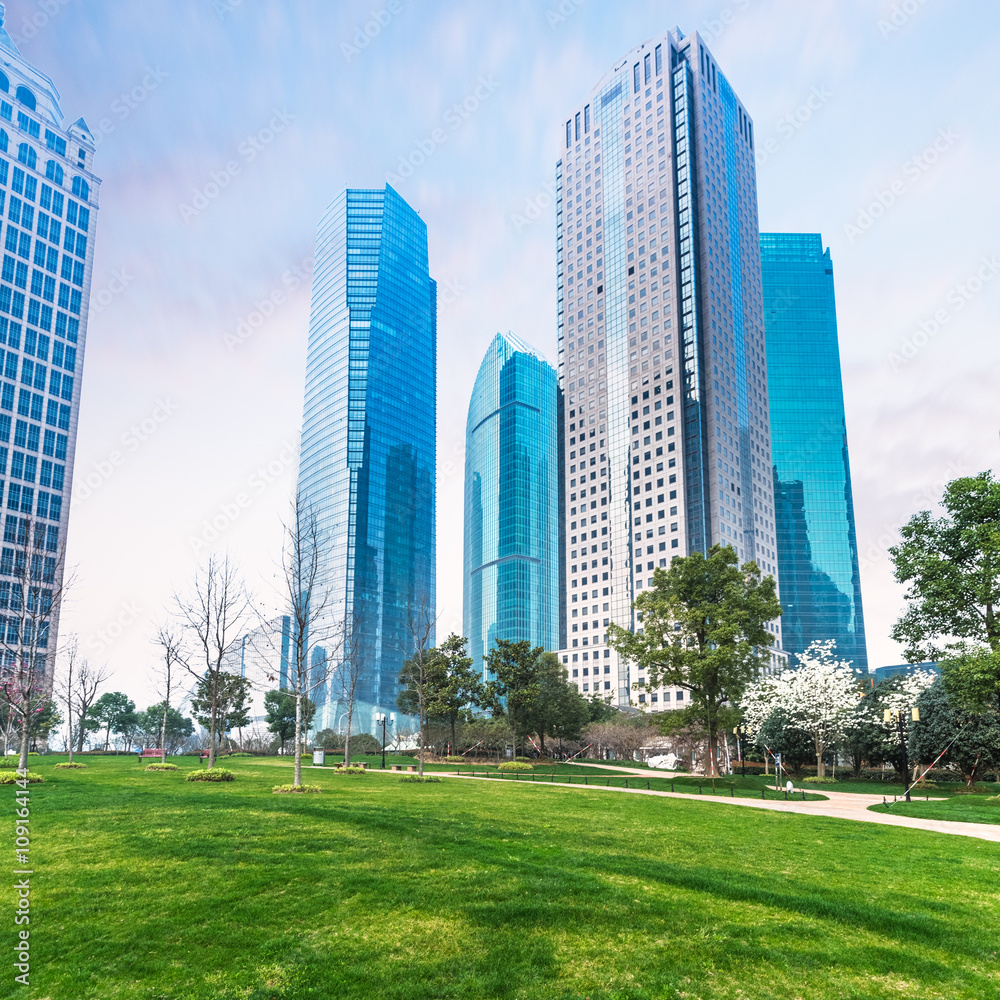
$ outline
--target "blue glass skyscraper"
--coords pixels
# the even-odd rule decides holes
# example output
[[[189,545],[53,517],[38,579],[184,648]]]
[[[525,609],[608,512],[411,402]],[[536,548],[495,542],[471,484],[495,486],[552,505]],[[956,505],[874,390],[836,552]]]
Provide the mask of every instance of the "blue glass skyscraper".
[[[465,483],[464,627],[475,668],[483,666],[483,659],[497,638],[557,649],[559,644],[560,620],[558,389],[557,374],[537,353],[511,333],[497,334],[486,353],[473,388],[467,421]]]
[[[862,670],[868,670],[856,535],[839,354],[832,262],[819,234],[761,234],[761,247],[777,545],[784,646],[791,655],[802,653],[813,640],[835,639],[838,655]]]
[[[375,711],[396,711],[398,675],[414,644],[412,622],[435,615],[436,284],[429,276],[426,226],[417,214],[389,185],[379,190],[346,189],[330,206],[320,224],[315,257],[298,490],[300,507],[314,514],[322,538],[330,540],[321,583],[332,596],[331,625],[351,637],[363,668],[357,695],[355,727],[371,730]],[[345,709],[335,680],[317,691],[316,728],[337,728]],[[315,664],[329,657],[336,670],[344,649],[315,648],[310,654]]]

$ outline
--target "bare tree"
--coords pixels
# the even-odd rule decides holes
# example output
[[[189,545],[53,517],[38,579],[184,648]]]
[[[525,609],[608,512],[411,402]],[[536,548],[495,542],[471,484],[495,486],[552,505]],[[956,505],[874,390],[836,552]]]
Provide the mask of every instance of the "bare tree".
[[[329,545],[328,535],[320,529],[315,512],[305,507],[301,497],[296,496],[292,506],[292,523],[285,526],[286,544],[283,559],[284,577],[290,609],[290,631],[289,672],[286,691],[296,699],[294,763],[294,786],[302,785],[303,701],[328,680],[333,653],[343,638],[343,625],[337,623],[331,593],[322,573]],[[310,653],[322,649],[323,653],[310,665]]]
[[[75,727],[71,723],[70,734],[70,748],[75,734],[78,753],[82,753],[87,729],[86,723],[91,709],[96,701],[101,686],[106,683],[110,675],[106,666],[96,668],[91,666],[86,658],[78,658],[74,655],[72,678],[72,683],[67,678],[67,687],[66,700],[71,721],[75,716]]]
[[[399,680],[409,691],[418,708],[419,740],[419,775],[423,775],[424,768],[428,701],[430,693],[430,672],[432,656],[431,644],[437,617],[430,605],[429,596],[425,593],[408,605],[407,628],[411,642],[411,652],[402,669]]]
[[[66,664],[66,674],[59,686],[59,693],[66,708],[67,740],[68,762],[73,763],[73,708],[74,674],[79,656],[78,641],[75,635],[68,638],[62,649]]]
[[[163,659],[159,670],[157,694],[162,699],[163,709],[159,740],[161,751],[161,762],[166,762],[166,730],[172,692],[176,684],[177,671],[185,665],[185,658],[180,638],[170,626],[159,626],[155,641],[161,649]]]
[[[204,679],[209,725],[208,768],[215,766],[218,725],[226,673],[224,663],[227,652],[249,627],[253,616],[251,600],[235,564],[228,556],[220,557],[213,555],[196,574],[190,596],[173,595],[176,612],[181,627],[191,635],[198,654],[189,661],[181,661],[186,670],[198,681]]]
[[[9,513],[4,526],[4,540],[13,546],[4,547],[0,559],[0,603],[2,628],[0,632],[0,702],[8,712],[19,733],[19,769],[26,770],[32,723],[52,699],[52,659],[49,648],[56,635],[63,594],[71,581],[63,577],[63,547],[60,541],[58,526],[30,516],[29,498],[29,517],[20,518]],[[8,508],[14,509],[8,497]]]
[[[366,640],[363,627],[364,617],[362,612],[352,610],[345,613],[340,662],[333,675],[331,687],[336,695],[339,703],[346,703],[346,712],[344,718],[346,723],[344,753],[344,765],[348,766],[350,762],[350,737],[358,691],[362,681],[369,673],[370,663],[370,648]]]

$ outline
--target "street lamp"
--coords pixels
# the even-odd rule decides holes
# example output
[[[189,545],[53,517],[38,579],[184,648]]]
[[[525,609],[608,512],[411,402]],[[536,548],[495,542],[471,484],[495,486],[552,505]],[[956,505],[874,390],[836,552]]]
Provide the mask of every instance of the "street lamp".
[[[742,750],[741,740],[745,740],[747,736],[747,732],[746,728],[743,724],[739,724],[734,728],[733,732],[736,737],[738,755],[741,767],[741,776],[745,777],[745,759]]]
[[[390,713],[388,717],[385,713],[377,713],[375,717],[376,723],[381,725],[383,729],[382,752],[382,756],[381,769],[385,769],[386,743],[386,730],[387,722],[394,725],[395,719],[394,713]]]
[[[885,709],[883,714],[884,722],[889,725],[896,724],[899,738],[905,790],[905,801],[910,802],[910,770],[905,730],[905,709],[894,710]],[[919,721],[919,709],[915,706],[910,709],[910,714],[912,721]]]

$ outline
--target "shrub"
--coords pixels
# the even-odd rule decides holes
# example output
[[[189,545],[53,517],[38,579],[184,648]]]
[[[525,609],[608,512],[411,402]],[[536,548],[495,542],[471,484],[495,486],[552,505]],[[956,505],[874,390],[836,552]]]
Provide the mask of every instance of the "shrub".
[[[533,758],[523,757],[524,756],[519,756],[515,758],[515,762],[531,763],[533,760]]]
[[[88,766],[84,763],[74,762],[62,762],[54,765],[54,769],[84,769]]]
[[[340,766],[333,769],[332,773],[337,774],[358,774],[363,775],[367,773],[367,769],[360,767],[351,765],[349,766]]]
[[[498,766],[497,770],[503,772],[518,772],[533,771],[533,766],[529,763],[519,760],[515,761],[502,763]]]
[[[273,787],[272,792],[276,794],[291,793],[318,793],[322,792],[322,787],[315,785],[309,785],[303,784],[299,785],[291,784],[279,785]]]
[[[446,762],[451,763],[464,763],[466,759],[460,755],[450,755],[445,758]]]
[[[410,783],[422,783],[439,782],[443,779],[439,777],[426,775],[407,775],[399,779],[400,781]]]
[[[187,781],[231,782],[235,780],[236,774],[230,770],[219,767],[209,769],[204,769],[192,771],[186,778]]]
[[[231,753],[227,756],[231,757],[242,758],[250,758],[258,755],[252,753],[240,751]]]
[[[179,769],[177,765],[168,763],[156,762],[146,766],[145,771],[176,771]]]
[[[806,776],[802,780],[803,783],[818,784],[837,784],[836,778],[828,777]]]
[[[14,784],[19,781],[25,779],[16,771],[4,770],[0,772],[0,784]],[[27,771],[27,779],[28,783],[39,783],[44,780],[42,776],[35,772]]]

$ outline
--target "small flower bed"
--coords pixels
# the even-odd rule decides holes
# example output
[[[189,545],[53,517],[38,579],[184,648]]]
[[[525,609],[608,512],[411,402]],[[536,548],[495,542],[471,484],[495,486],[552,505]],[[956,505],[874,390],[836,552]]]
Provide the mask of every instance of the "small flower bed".
[[[84,769],[88,766],[84,763],[74,762],[62,762],[54,765],[54,769]]]
[[[802,779],[802,783],[819,784],[837,784],[836,779],[829,777],[807,776]]]
[[[0,784],[14,784],[20,781],[24,780],[24,776],[16,771],[5,770],[0,772]],[[28,783],[41,783],[44,779],[39,773],[27,771],[27,779]]]
[[[367,769],[357,766],[350,765],[348,766],[338,766],[333,769],[331,773],[338,774],[342,774],[363,775],[367,773]]]
[[[533,770],[533,766],[529,763],[521,761],[512,761],[499,764],[497,770],[503,772],[528,772]]]
[[[398,779],[402,782],[411,783],[423,783],[440,782],[442,779],[438,777],[426,775],[423,776],[415,774],[405,776]]]
[[[219,767],[214,768],[197,770],[191,772],[186,778],[187,781],[231,782],[235,780],[236,774],[230,770]]]
[[[318,793],[322,792],[322,787],[315,785],[300,784],[300,785],[291,784],[274,786],[272,790],[274,794],[293,793]]]
[[[147,771],[176,771],[179,769],[177,765],[163,762],[156,762],[148,765],[145,769]]]

